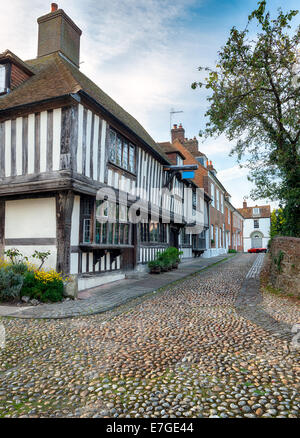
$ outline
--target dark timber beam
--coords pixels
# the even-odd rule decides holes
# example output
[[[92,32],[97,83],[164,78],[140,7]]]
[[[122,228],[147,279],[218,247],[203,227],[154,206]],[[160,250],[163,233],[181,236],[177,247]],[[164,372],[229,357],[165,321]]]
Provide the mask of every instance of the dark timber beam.
[[[70,264],[71,242],[71,223],[74,200],[74,191],[67,191],[59,192],[56,196],[56,211],[57,253],[57,271],[66,274],[70,274]]]
[[[0,200],[0,257],[3,257],[4,255],[5,243],[5,202],[4,200]]]

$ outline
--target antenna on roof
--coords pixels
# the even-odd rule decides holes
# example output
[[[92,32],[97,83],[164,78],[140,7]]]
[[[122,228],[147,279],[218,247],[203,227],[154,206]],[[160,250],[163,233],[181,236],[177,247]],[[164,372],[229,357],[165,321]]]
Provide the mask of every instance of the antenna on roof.
[[[172,118],[173,114],[182,113],[185,111],[175,111],[174,107],[173,109],[172,107],[170,110],[170,132],[171,134],[172,124]]]

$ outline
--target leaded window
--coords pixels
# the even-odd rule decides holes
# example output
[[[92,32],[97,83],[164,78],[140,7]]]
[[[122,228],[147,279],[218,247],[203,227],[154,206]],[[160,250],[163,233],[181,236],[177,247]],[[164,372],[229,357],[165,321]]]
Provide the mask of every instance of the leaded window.
[[[127,141],[125,138],[111,129],[110,132],[109,158],[112,163],[129,171],[135,174],[135,146]]]
[[[167,243],[168,241],[168,224],[165,224],[157,222],[151,222],[149,223],[141,223],[140,225],[141,237],[141,241],[145,243]]]

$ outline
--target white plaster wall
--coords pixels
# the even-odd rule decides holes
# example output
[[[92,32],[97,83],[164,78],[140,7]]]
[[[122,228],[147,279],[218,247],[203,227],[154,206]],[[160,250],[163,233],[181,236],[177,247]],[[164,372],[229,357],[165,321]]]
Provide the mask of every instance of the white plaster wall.
[[[269,240],[270,238],[270,218],[257,218],[259,221],[259,228],[254,228],[254,219],[245,219],[244,222],[244,251],[246,252],[252,247],[251,244],[251,237],[250,237],[253,232],[258,232],[262,233],[263,237],[262,244],[263,242],[263,247],[266,248]]]
[[[86,277],[84,277],[78,278],[78,289],[79,291],[96,287],[104,284],[125,279],[125,273],[121,273],[117,272],[119,273],[113,273],[105,275]]]
[[[80,216],[80,196],[75,196],[74,198],[74,202],[72,214],[71,231],[71,246],[77,246],[79,243],[79,236]]]
[[[181,256],[182,259],[187,258],[191,258],[193,256],[192,252],[192,248],[180,248],[180,252],[181,251],[184,253]]]
[[[245,219],[244,224],[244,236],[245,238],[250,237],[251,233],[255,232],[253,231],[258,231],[262,233],[264,237],[269,237],[270,235],[270,218],[258,218],[259,222],[259,228],[254,228],[254,219]]]
[[[204,252],[202,255],[203,258],[209,258],[224,254],[228,253],[226,252],[228,251],[224,248],[210,248],[205,251]]]
[[[56,207],[55,198],[38,198],[36,199],[26,199],[10,201],[6,201],[5,212],[5,239],[28,238],[56,238]]]
[[[71,253],[70,262],[70,274],[77,274],[78,272],[78,253]]]
[[[31,257],[32,255],[36,250],[41,252],[45,252],[50,251],[51,254],[44,264],[42,268],[47,270],[52,269],[56,269],[57,254],[57,250],[55,245],[39,245],[41,246],[33,245],[17,245],[12,246],[5,246],[5,250],[16,248],[20,251],[23,256],[27,256],[30,262],[35,265],[38,266],[40,261]]]

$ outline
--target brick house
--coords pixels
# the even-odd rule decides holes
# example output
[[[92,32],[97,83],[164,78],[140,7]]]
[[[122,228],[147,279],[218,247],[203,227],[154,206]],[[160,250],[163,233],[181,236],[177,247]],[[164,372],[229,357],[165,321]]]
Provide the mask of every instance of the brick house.
[[[181,123],[178,125],[174,125],[171,131],[171,136],[173,144],[177,140],[182,145],[199,164],[200,185],[211,199],[209,206],[209,246],[203,255],[205,257],[215,256],[226,252],[225,237],[225,226],[224,205],[225,195],[227,195],[227,191],[218,179],[217,176],[217,172],[214,168],[211,161],[209,161],[206,155],[199,151],[199,145],[196,137],[189,139],[185,137],[185,131]],[[191,157],[188,161],[184,161],[187,163],[191,161]]]
[[[243,250],[242,242],[243,224],[243,217],[230,202],[230,195],[217,177],[217,172],[212,163],[199,149],[198,141],[196,137],[189,139],[185,137],[185,130],[181,124],[174,124],[171,130],[171,139],[172,143],[158,143],[165,148],[166,153],[171,153],[172,148],[180,152],[184,159],[184,164],[198,164],[198,168],[195,172],[195,176],[193,180],[198,187],[203,188],[209,202],[208,216],[209,220],[208,226],[205,231],[206,248],[202,257],[210,257],[225,253],[231,248],[237,249],[239,251]]]

